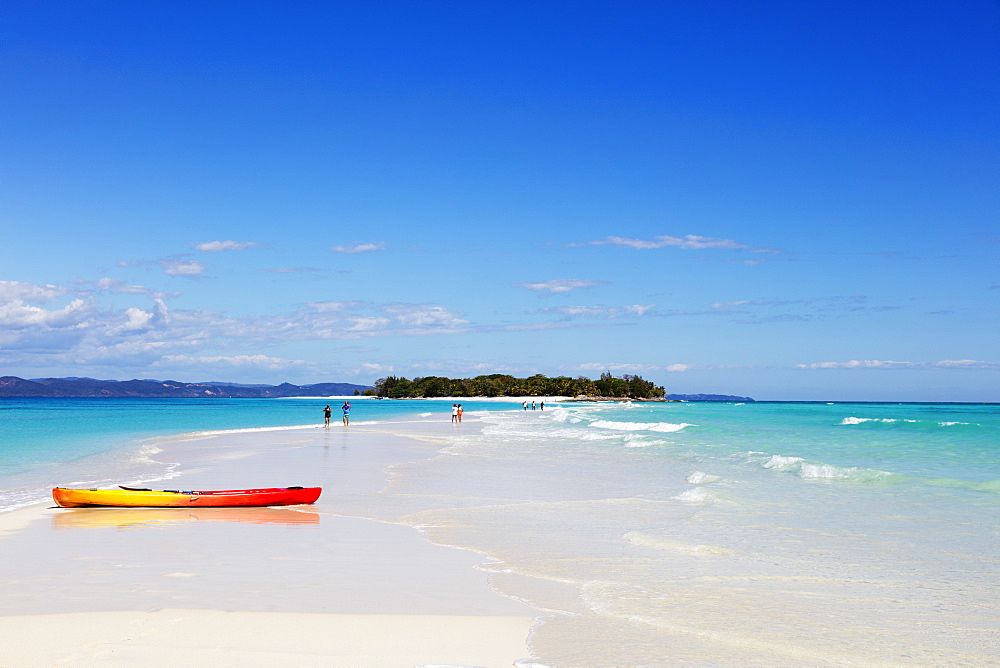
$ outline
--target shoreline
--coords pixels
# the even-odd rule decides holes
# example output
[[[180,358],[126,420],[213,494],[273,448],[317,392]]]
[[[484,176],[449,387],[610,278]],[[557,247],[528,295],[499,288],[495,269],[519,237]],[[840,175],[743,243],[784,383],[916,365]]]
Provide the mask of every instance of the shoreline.
[[[235,400],[242,408],[219,420],[184,419],[188,405],[158,400],[150,422],[136,420],[123,435],[114,428],[97,425],[96,414],[115,410],[124,404],[130,412],[129,400],[109,399],[106,406],[100,402],[94,404],[94,415],[87,415],[89,421],[71,428],[68,435],[55,428],[48,429],[39,442],[25,429],[14,429],[14,468],[0,475],[5,486],[0,492],[0,515],[49,501],[51,487],[113,487],[119,484],[146,486],[173,479],[177,460],[157,454],[161,444],[221,434],[243,434],[285,431],[310,431],[323,429],[322,419],[311,421],[308,417],[318,415],[324,402],[333,404],[334,398],[307,397],[299,399],[251,400]],[[342,397],[355,403],[355,412],[352,427],[411,419],[405,416],[430,417],[437,407],[446,410],[440,401],[424,404],[431,410],[423,414],[411,403],[380,402],[370,398]],[[30,467],[17,468],[18,449],[27,453],[37,449],[41,458]],[[214,398],[194,404],[215,412]],[[505,408],[491,402],[480,402],[480,408]],[[65,458],[62,452],[79,448],[79,454]],[[64,438],[83,445],[64,446],[59,442]],[[218,411],[225,415],[228,409],[223,403]],[[39,421],[47,416],[37,415]]]
[[[0,642],[11,665],[177,665],[207,658],[221,665],[273,665],[277,657],[292,658],[301,666],[430,665],[510,666],[531,656],[526,641],[543,612],[500,594],[489,585],[489,573],[478,567],[490,558],[474,551],[434,544],[410,525],[346,515],[339,507],[359,496],[378,494],[390,484],[391,467],[436,456],[449,426],[445,419],[427,421],[426,440],[400,436],[390,423],[293,429],[285,428],[175,435],[157,441],[156,460],[180,463],[169,486],[210,489],[306,484],[324,486],[323,496],[312,506],[178,510],[102,508],[61,509],[38,504],[0,514],[0,545],[10,556],[0,566]],[[469,419],[462,429],[476,429]]]
[[[359,400],[366,401],[410,401],[475,402],[506,403],[516,404],[522,401],[542,401],[556,403],[576,400],[570,397],[553,395],[549,396],[514,396],[482,397],[466,396],[444,397],[405,397],[393,398],[389,397],[363,396],[353,396],[305,397],[285,397],[281,399],[311,399],[326,400],[324,399],[355,401]]]
[[[613,405],[562,404],[547,412],[524,412],[519,404],[466,402],[465,424],[450,422],[450,405],[361,403],[355,415],[381,419],[298,429],[233,429],[175,435],[155,457],[180,463],[169,487],[210,489],[296,485],[325,487],[318,504],[304,507],[188,509],[33,509],[0,515],[10,558],[0,560],[0,646],[14,646],[20,665],[187,665],[204,655],[223,665],[273,665],[284,655],[303,665],[485,665],[552,666],[700,664],[904,663],[993,665],[999,655],[993,630],[1000,615],[988,566],[996,544],[982,527],[995,527],[995,487],[978,482],[992,459],[998,414],[978,406],[956,412],[927,406],[740,408],[725,404]],[[455,625],[469,623],[472,634],[495,638],[517,628],[505,649],[472,649],[463,658],[448,653],[465,640],[451,637]],[[430,639],[431,654],[404,656],[382,652],[388,644],[409,636],[413,648]],[[950,482],[919,475],[931,462]],[[82,641],[76,634],[95,618],[103,622]],[[870,443],[888,459],[873,468]],[[884,476],[917,473],[901,486]],[[925,634],[929,623],[949,629],[949,634]],[[313,416],[316,400],[294,410]],[[951,457],[958,444],[965,444],[965,460]],[[301,643],[293,640],[302,624],[309,629]],[[243,627],[258,630],[240,640]]]

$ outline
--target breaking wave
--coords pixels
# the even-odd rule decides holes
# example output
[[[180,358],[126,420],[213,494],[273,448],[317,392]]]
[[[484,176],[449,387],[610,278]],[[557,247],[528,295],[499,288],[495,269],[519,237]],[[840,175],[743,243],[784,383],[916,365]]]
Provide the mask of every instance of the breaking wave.
[[[670,498],[686,503],[697,505],[709,505],[715,502],[717,498],[713,493],[701,487],[696,487]]]
[[[843,426],[848,425],[859,425],[867,423],[887,423],[920,424],[934,425],[942,427],[963,426],[981,426],[973,423],[958,421],[924,421],[912,419],[888,418],[867,418],[850,416],[843,418],[839,425]]]
[[[681,431],[687,427],[698,426],[687,423],[669,423],[665,422],[653,423],[627,422],[617,422],[602,420],[597,420],[590,423],[591,427],[614,430],[627,431],[645,431],[664,432],[668,433]]]
[[[800,457],[776,455],[772,455],[761,463],[762,468],[794,474],[804,479],[847,480],[862,482],[872,482],[886,479],[896,474],[888,472],[856,467],[838,467],[833,465],[820,463],[811,463]]]
[[[716,482],[720,480],[720,476],[709,474],[699,471],[691,474],[685,481],[692,484],[708,484]]]

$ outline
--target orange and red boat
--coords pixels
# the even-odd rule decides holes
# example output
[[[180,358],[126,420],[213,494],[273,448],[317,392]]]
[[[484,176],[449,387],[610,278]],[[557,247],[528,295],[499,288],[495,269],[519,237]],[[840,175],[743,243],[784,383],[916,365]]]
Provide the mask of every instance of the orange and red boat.
[[[323,488],[315,487],[311,488],[301,487],[200,491],[168,490],[159,491],[141,488],[101,489],[74,489],[56,487],[51,492],[56,504],[63,507],[102,506],[129,507],[213,507],[236,506],[274,506],[312,504],[319,498]]]

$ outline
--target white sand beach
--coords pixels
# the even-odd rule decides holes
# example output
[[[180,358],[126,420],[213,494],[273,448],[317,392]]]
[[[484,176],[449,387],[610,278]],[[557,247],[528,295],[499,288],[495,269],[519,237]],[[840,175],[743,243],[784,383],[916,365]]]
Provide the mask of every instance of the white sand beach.
[[[176,666],[207,662],[223,666],[273,666],[280,662],[304,666],[507,666],[530,656],[526,641],[540,611],[491,590],[487,573],[476,568],[488,558],[478,553],[432,544],[410,526],[344,516],[338,512],[342,501],[383,489],[389,465],[434,456],[442,430],[452,428],[445,419],[425,425],[426,439],[416,440],[387,433],[381,424],[212,435],[167,442],[156,458],[181,463],[179,476],[152,486],[171,489],[218,489],[286,485],[323,486],[324,494],[315,505],[280,508],[126,509],[32,507],[0,515],[0,666]]]

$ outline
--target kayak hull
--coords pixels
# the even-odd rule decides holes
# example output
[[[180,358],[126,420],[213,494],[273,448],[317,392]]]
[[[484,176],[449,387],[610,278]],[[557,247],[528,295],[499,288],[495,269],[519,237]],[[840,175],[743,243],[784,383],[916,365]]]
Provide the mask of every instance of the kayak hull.
[[[244,506],[274,506],[308,504],[315,503],[323,489],[318,488],[278,488],[208,491],[196,491],[112,490],[53,488],[52,495],[55,503],[61,507],[105,506],[126,507],[221,507]]]

